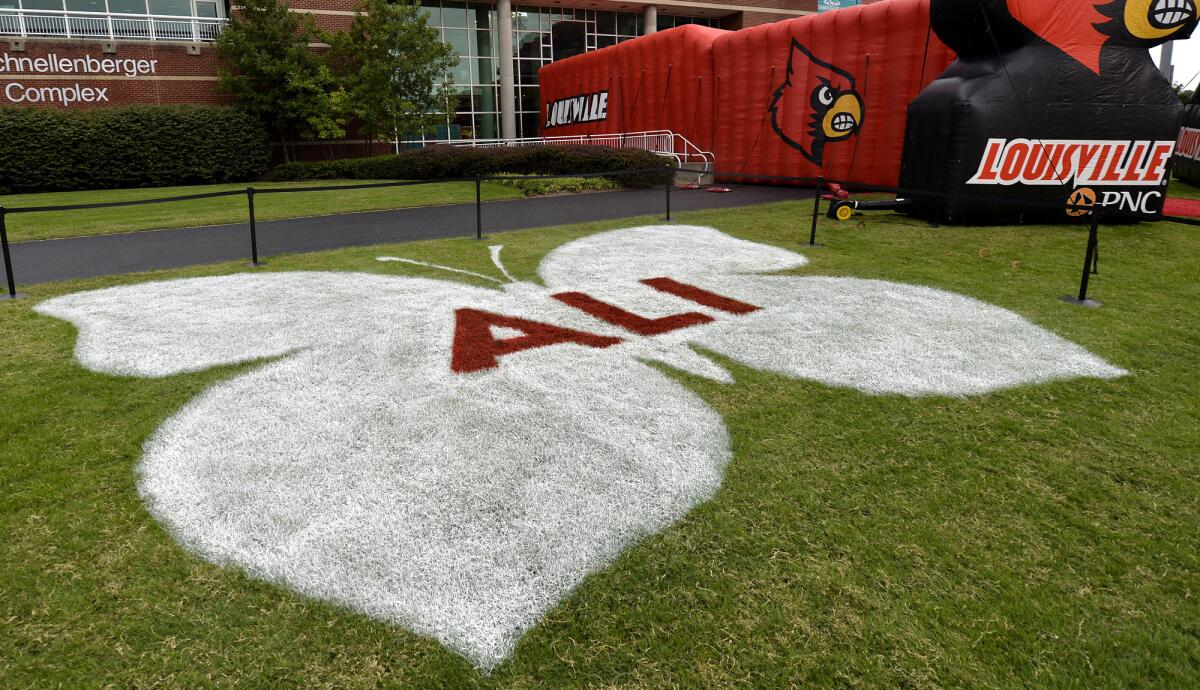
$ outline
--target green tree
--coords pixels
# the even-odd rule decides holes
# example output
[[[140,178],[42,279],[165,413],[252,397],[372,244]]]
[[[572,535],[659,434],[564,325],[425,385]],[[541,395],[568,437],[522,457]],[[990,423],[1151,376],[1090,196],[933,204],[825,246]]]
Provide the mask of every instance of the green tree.
[[[260,120],[281,141],[286,159],[293,159],[292,143],[297,139],[325,139],[345,136],[344,124],[336,115],[335,100],[336,79],[324,56],[313,51],[308,45],[324,39],[310,16],[293,13],[278,0],[242,0],[215,45],[222,62],[219,72],[220,89],[232,95],[237,106]]]
[[[354,117],[370,148],[372,143],[381,133],[393,131],[408,135],[423,135],[445,120],[453,109],[453,91],[447,82],[449,70],[459,62],[450,46],[442,42],[436,29],[429,26],[418,2],[407,0],[361,0],[348,31],[339,33],[334,39],[332,52],[345,94],[344,103],[346,113]]]
[[[1173,89],[1182,102],[1186,105],[1191,104],[1194,94],[1194,90],[1188,88],[1183,84],[1177,82],[1171,85]]]

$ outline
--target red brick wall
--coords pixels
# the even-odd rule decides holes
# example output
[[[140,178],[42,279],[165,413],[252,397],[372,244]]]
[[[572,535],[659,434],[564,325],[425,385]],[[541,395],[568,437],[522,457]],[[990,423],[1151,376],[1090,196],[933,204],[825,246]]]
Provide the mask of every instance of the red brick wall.
[[[188,55],[188,44],[160,42],[117,42],[115,54],[105,54],[101,41],[27,40],[25,52],[13,51],[7,41],[0,41],[0,71],[0,97],[0,105],[30,105],[40,107],[62,107],[62,101],[31,101],[54,87],[81,90],[82,94],[92,96],[93,102],[72,103],[66,107],[78,108],[114,105],[199,103],[204,104],[225,104],[228,98],[216,92],[217,59],[210,44],[199,45],[200,55]],[[120,73],[78,73],[55,70],[49,63],[46,70],[28,70],[24,60],[45,60],[48,64],[52,54],[63,60],[74,58],[91,58],[96,61],[111,60],[140,60],[143,67],[153,60],[153,71],[130,76]],[[50,98],[58,98],[58,93],[43,94]],[[102,90],[106,100],[98,97]]]

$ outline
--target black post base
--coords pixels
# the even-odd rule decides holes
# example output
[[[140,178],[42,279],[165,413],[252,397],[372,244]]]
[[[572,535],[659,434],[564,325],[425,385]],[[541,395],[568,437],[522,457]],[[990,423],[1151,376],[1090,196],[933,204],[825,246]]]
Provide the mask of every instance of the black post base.
[[[256,262],[250,262],[243,264],[244,267],[251,268],[258,268],[265,267],[266,263],[262,261]]]
[[[1060,300],[1066,303],[1089,308],[1097,308],[1103,306],[1103,303],[1097,300],[1091,299],[1086,299],[1080,300],[1076,295],[1068,295],[1060,298]]]
[[[21,293],[19,292],[13,295],[6,293],[0,294],[0,300],[9,301],[16,301],[23,298],[27,296],[26,293]]]
[[[825,248],[825,245],[821,243],[805,243],[800,247],[804,248],[811,249]]]

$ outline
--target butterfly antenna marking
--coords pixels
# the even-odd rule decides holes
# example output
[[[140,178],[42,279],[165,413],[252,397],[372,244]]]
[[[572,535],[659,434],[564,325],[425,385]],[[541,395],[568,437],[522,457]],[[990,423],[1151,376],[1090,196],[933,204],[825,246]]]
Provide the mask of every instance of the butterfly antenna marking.
[[[472,276],[500,284],[504,282],[493,277],[465,270],[405,258],[390,256],[380,256],[375,259],[381,262],[397,262],[404,263],[443,270]]]
[[[502,262],[501,263],[500,255],[503,245],[489,246],[489,248],[493,262],[501,272],[510,282],[514,283],[518,282],[506,269]]]

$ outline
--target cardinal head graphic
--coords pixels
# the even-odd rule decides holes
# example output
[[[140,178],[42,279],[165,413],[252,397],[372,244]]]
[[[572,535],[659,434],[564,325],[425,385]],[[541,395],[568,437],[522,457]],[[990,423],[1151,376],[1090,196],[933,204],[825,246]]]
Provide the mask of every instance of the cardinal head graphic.
[[[825,146],[829,143],[843,141],[857,134],[861,129],[865,113],[865,105],[856,87],[856,80],[851,73],[813,55],[811,51],[794,38],[790,50],[786,81],[776,91],[769,107],[773,129],[784,141],[801,152],[811,162],[819,166],[823,163]]]
[[[1168,41],[1188,38],[1197,25],[1196,0],[1072,0],[1049,2],[1043,0],[1007,0],[1008,11],[1017,21],[1049,43],[1055,46],[1097,74],[1101,73],[1101,51],[1108,46],[1149,48]]]

